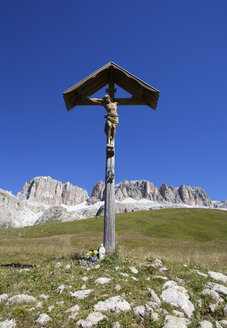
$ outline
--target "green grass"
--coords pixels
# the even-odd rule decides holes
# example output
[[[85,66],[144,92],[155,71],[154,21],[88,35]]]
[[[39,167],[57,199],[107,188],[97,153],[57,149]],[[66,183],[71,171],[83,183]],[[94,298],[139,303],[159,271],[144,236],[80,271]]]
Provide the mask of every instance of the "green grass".
[[[29,328],[39,326],[35,323],[40,313],[47,313],[54,319],[46,328],[75,327],[75,321],[69,320],[65,310],[78,303],[81,307],[77,320],[86,318],[96,303],[109,297],[120,295],[134,306],[143,305],[148,301],[148,287],[154,289],[157,294],[161,295],[163,280],[154,279],[154,275],[160,275],[159,271],[148,266],[156,257],[160,257],[169,270],[163,274],[172,280],[183,279],[196,309],[189,328],[197,327],[198,321],[208,320],[213,323],[223,317],[223,308],[226,303],[222,303],[215,313],[209,311],[210,298],[200,294],[205,287],[205,282],[213,279],[199,276],[194,270],[196,269],[207,274],[208,270],[225,272],[227,261],[227,212],[216,210],[194,209],[164,209],[129,213],[116,215],[116,225],[117,255],[106,259],[98,270],[94,269],[87,271],[85,267],[79,265],[78,258],[83,252],[99,246],[103,239],[103,218],[83,220],[63,223],[55,222],[24,228],[0,230],[0,265],[15,263],[36,265],[28,271],[13,267],[0,266],[0,294],[6,293],[10,296],[22,293],[34,296],[38,299],[40,294],[49,294],[49,299],[43,302],[43,308],[35,308],[31,311],[32,305],[15,305],[10,307],[4,302],[0,303],[0,321],[14,317],[18,327]],[[102,322],[97,327],[111,327],[115,321],[119,321],[122,327],[140,327],[159,328],[163,327],[165,314],[160,312],[160,321],[155,323],[148,319],[142,322],[130,311],[129,313],[113,314],[107,314],[108,320]],[[85,274],[89,279],[86,285],[86,289],[93,289],[92,295],[81,301],[71,298],[69,291],[80,290],[84,283],[81,279]],[[133,264],[139,271],[136,282],[129,278],[122,277],[118,272],[125,272],[131,275],[129,268]],[[112,278],[110,285],[94,286],[94,280],[101,276]],[[63,284],[72,287],[61,294],[57,293],[57,287]],[[175,308],[164,302],[161,306],[170,313]],[[122,288],[118,293],[115,289],[116,284],[120,284]],[[67,272],[64,268],[69,262],[72,268]],[[56,270],[55,264],[59,261],[63,265]],[[50,305],[55,306],[51,313],[47,312]],[[198,299],[203,300],[201,309],[197,303]],[[114,270],[119,265],[119,271]],[[65,303],[58,304],[61,300]]]

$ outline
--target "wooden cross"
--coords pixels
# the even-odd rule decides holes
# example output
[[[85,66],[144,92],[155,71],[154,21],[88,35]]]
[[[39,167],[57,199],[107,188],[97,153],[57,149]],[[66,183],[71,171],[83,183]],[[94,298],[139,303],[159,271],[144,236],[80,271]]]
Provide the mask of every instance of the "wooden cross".
[[[159,96],[159,91],[149,85],[122,68],[113,62],[110,62],[69,89],[64,92],[63,95],[67,110],[70,110],[76,106],[81,105],[103,105],[107,110],[107,122],[106,120],[107,130],[106,161],[105,176],[105,198],[104,221],[104,245],[107,254],[113,254],[115,250],[115,156],[114,145],[115,129],[118,122],[118,116],[115,109],[119,105],[146,105],[155,110],[156,108]],[[90,98],[90,96],[108,84],[109,87],[106,90],[112,101],[109,101],[107,95],[102,98]],[[115,84],[131,94],[131,98],[115,98],[114,96],[116,91]],[[108,132],[112,133],[111,140]],[[113,130],[108,130],[108,128]]]

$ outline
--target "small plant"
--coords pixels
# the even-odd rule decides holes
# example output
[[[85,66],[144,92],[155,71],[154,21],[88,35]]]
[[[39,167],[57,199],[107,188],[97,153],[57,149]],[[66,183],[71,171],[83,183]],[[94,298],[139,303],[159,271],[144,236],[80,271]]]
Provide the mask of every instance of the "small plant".
[[[90,251],[86,253],[86,254],[82,256],[80,260],[80,264],[86,266],[92,266],[97,264],[98,258],[98,251],[96,250],[90,250]]]

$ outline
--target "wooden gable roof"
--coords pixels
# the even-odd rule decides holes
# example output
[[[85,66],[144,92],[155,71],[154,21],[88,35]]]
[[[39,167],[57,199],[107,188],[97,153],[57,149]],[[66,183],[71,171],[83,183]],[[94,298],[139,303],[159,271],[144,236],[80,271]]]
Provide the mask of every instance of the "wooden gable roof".
[[[86,97],[89,97],[109,83],[111,81],[132,95],[135,100],[135,104],[140,104],[147,105],[154,109],[156,108],[159,96],[159,91],[154,88],[130,73],[124,69],[113,62],[110,62],[95,72],[73,86],[69,89],[64,92],[63,95],[67,110],[71,110],[73,108],[78,105],[87,105]]]

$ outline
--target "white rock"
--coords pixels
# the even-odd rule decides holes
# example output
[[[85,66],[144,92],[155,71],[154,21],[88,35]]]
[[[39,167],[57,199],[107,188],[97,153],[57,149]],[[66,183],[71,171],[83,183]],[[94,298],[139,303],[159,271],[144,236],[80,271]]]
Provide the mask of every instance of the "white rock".
[[[195,270],[195,272],[199,275],[204,277],[208,277],[208,275],[200,272],[201,271]]]
[[[37,301],[35,297],[23,294],[18,294],[20,295],[16,295],[8,299],[7,304],[8,305],[17,304],[26,303],[35,302]]]
[[[164,276],[154,276],[153,279],[157,279],[168,280],[168,278]]]
[[[152,289],[148,288],[149,291],[148,296],[152,302],[157,303],[159,306],[161,303],[161,301],[157,295]]]
[[[224,327],[222,328],[226,328],[227,326],[227,320],[222,320],[218,322]]]
[[[133,276],[130,278],[134,280],[134,281],[138,281],[138,279]]]
[[[83,286],[82,284],[81,290],[85,290],[86,288],[86,284],[84,284]]]
[[[10,320],[7,320],[0,322],[0,328],[12,328],[16,327],[16,323],[14,319]]]
[[[64,285],[60,285],[57,289],[57,291],[61,294],[64,290],[65,289],[68,287],[66,286],[63,284]]]
[[[208,287],[210,289],[212,289],[221,295],[226,296],[227,296],[227,287],[226,287],[222,285],[210,282],[208,282],[206,283],[206,287]]]
[[[190,323],[188,319],[176,317],[171,315],[167,315],[165,318],[165,320],[163,328],[187,328],[187,325]]]
[[[71,269],[71,265],[69,264],[68,263],[65,267],[65,271],[66,269],[67,271]]]
[[[126,273],[124,273],[120,272],[120,276],[121,275],[124,277],[128,277],[130,276]]]
[[[162,289],[165,289],[171,287],[177,287],[178,286],[177,283],[171,280],[167,281],[163,286]]]
[[[175,314],[177,316],[181,318],[184,318],[184,313],[180,311],[174,310],[172,311],[174,315]]]
[[[66,310],[65,313],[70,313],[68,312],[74,313],[75,312],[79,312],[80,308],[79,305],[74,305],[76,306],[73,306]]]
[[[134,267],[129,267],[129,268],[133,274],[138,274],[138,270]]]
[[[98,324],[101,321],[105,319],[107,319],[108,318],[101,313],[99,312],[93,312],[92,314],[91,312],[85,320],[79,320],[76,324],[77,327],[89,328],[94,326]]]
[[[37,302],[36,307],[37,308],[42,308],[43,307],[43,303],[41,302]]]
[[[48,322],[52,321],[52,318],[47,315],[46,313],[42,313],[44,314],[40,314],[40,315],[36,321],[36,323],[38,323],[43,326],[44,324],[45,326]]]
[[[225,316],[227,316],[227,306],[226,304],[223,310],[224,317]]]
[[[49,296],[44,294],[39,295],[39,298],[46,300],[44,301],[48,300]]]
[[[203,295],[208,295],[212,297],[213,299],[219,303],[223,302],[223,300],[215,290],[210,289],[206,288],[208,289],[204,289],[202,292]]]
[[[129,311],[131,308],[130,304],[121,297],[119,296],[115,296],[110,298],[105,301],[100,301],[94,306],[94,310],[97,311],[108,311],[118,313],[122,312]]]
[[[163,265],[162,261],[159,259],[155,259],[155,260],[152,264],[153,267],[156,268],[164,266]]]
[[[54,305],[52,305],[48,307],[48,312],[50,312],[54,309]]]
[[[93,290],[87,289],[89,290],[80,290],[73,293],[71,291],[70,294],[72,297],[75,297],[79,299],[84,299],[88,297],[89,295]]]
[[[81,279],[85,282],[88,281],[88,277],[86,276],[85,276]]]
[[[159,269],[160,272],[164,272],[169,270],[168,269],[167,267],[163,267]]]
[[[203,320],[205,321],[200,322],[198,326],[198,328],[213,328],[213,326],[209,321]]]
[[[58,268],[62,266],[62,263],[61,262],[57,262],[55,266],[55,268]]]
[[[164,289],[161,295],[161,297],[163,301],[169,303],[174,306],[179,307],[186,313],[188,317],[191,317],[194,311],[194,306],[189,299],[189,296],[187,290],[183,287],[176,285],[175,285],[173,281],[169,281],[164,284],[163,289]],[[167,286],[172,286],[170,287]]]
[[[111,280],[110,278],[103,278],[101,277],[97,279],[96,278],[95,283],[96,285],[100,284],[101,285],[109,283]]]
[[[117,291],[121,290],[121,287],[118,283],[115,287],[116,292]]]
[[[215,328],[223,328],[220,324],[220,323],[216,321],[215,324]]]
[[[120,323],[118,322],[114,322],[113,324],[113,328],[120,328]]]
[[[99,269],[100,267],[100,265],[98,264],[94,266],[95,269]]]
[[[59,305],[63,305],[64,303],[64,301],[57,301],[56,304]]]
[[[6,294],[1,294],[0,297],[0,303],[4,301],[10,297]]]
[[[152,312],[153,314],[153,310],[149,305],[145,304],[145,305],[138,306],[134,308],[133,309],[134,314],[138,316],[142,319],[147,316],[149,316]]]
[[[152,315],[151,316],[152,320],[156,322],[159,321],[159,314],[155,312],[154,312],[150,314]]]
[[[115,269],[117,272],[119,270],[119,266],[116,266]]]
[[[213,313],[216,311],[219,305],[220,304],[216,303],[214,304],[210,304],[209,307],[210,311]]]
[[[210,271],[207,273],[211,276],[210,277],[216,280],[219,280],[225,283],[227,283],[227,276],[221,273],[217,272]]]

